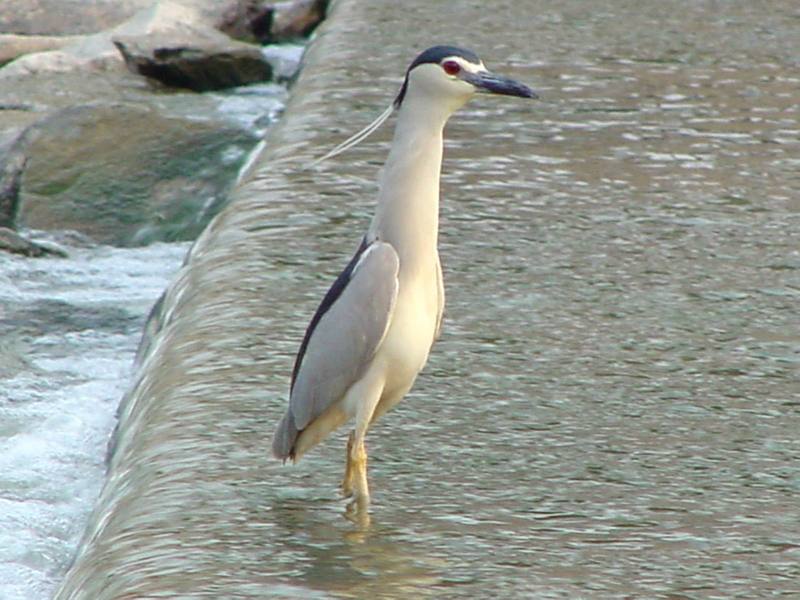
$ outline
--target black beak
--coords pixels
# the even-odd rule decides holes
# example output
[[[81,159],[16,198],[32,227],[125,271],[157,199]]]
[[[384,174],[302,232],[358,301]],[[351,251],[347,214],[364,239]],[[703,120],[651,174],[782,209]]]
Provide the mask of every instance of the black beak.
[[[510,78],[486,71],[475,73],[464,73],[463,79],[474,86],[481,92],[535,99],[540,98],[534,91],[527,86]]]

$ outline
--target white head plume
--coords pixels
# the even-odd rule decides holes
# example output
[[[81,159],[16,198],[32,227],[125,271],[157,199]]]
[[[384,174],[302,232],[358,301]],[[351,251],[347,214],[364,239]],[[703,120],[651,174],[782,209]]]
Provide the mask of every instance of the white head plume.
[[[308,166],[309,168],[313,167],[326,160],[344,152],[356,145],[365,139],[385,122],[395,109],[395,105],[393,102],[388,108],[371,123],[363,129],[335,147],[323,156],[311,162]]]

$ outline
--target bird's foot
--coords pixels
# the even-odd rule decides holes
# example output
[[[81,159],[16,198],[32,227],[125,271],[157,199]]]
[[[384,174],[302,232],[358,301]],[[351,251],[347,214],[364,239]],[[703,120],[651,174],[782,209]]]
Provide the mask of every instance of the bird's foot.
[[[370,502],[368,494],[367,496],[356,494],[354,498],[347,504],[345,511],[345,517],[360,527],[364,528],[369,526],[371,521],[369,513],[369,506]]]
[[[344,497],[353,499],[347,505],[345,516],[350,520],[362,526],[369,525],[369,515],[368,510],[370,501],[369,488],[367,478],[367,454],[362,439],[356,442],[356,435],[353,431],[349,437],[347,447],[345,472],[341,487]]]

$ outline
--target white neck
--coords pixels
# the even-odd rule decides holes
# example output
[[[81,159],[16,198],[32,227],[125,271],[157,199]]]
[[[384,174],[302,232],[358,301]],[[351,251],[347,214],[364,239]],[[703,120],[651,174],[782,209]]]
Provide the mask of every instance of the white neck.
[[[400,257],[401,270],[412,269],[431,262],[437,252],[440,174],[443,149],[443,128],[451,112],[447,107],[439,107],[428,98],[408,95],[399,109],[398,119],[390,152],[382,174],[376,212],[369,229],[370,238],[376,237],[392,244]]]

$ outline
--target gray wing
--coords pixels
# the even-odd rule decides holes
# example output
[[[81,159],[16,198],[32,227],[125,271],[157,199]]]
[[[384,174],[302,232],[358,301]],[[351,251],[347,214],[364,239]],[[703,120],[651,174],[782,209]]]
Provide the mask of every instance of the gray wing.
[[[399,258],[393,247],[388,243],[377,241],[359,248],[360,252],[331,288],[307,332],[296,364],[288,409],[277,429],[273,442],[273,454],[282,459],[292,456],[297,435],[330,406],[342,398],[348,389],[363,376],[387,331],[395,305],[398,289]]]

